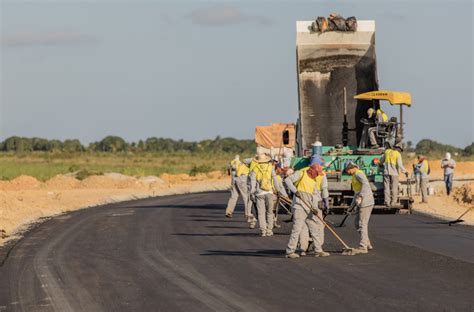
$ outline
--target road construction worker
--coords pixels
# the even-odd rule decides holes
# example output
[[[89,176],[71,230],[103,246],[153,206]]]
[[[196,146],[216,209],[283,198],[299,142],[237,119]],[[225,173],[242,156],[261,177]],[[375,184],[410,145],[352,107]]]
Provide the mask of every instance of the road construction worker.
[[[399,170],[407,176],[408,176],[407,170],[404,168],[402,160],[401,153],[403,150],[401,143],[398,143],[393,146],[387,149],[381,159],[380,163],[384,168],[384,199],[386,207],[391,207],[397,205],[398,201],[399,173]]]
[[[376,138],[377,128],[377,124],[381,123],[385,123],[389,121],[388,115],[381,109],[374,110],[373,108],[369,108],[368,113],[369,120],[373,118],[375,119],[375,122],[376,126],[374,127],[370,127],[368,130],[368,134],[370,143],[372,148],[379,148],[379,146]],[[375,112],[375,117],[374,115]]]
[[[260,232],[262,237],[273,235],[274,220],[273,207],[274,209],[275,198],[274,193],[278,193],[282,191],[281,186],[277,178],[273,162],[269,156],[265,154],[258,154],[256,160],[255,158],[256,163],[253,167],[249,175],[250,183],[250,192],[251,200],[256,203]]]
[[[414,167],[414,171],[415,179],[419,185],[419,187],[417,184],[417,188],[419,188],[421,192],[422,199],[422,203],[427,203],[428,201],[427,197],[428,177],[430,170],[429,164],[427,159],[425,156],[419,155],[417,164]]]
[[[324,172],[321,172],[323,179],[321,184],[317,184],[319,191],[322,197],[323,211],[324,215],[329,213],[329,200],[328,183],[326,175]],[[308,251],[309,244],[310,234],[308,226],[304,222],[304,227],[300,234],[299,240],[300,250],[300,256],[305,256]],[[311,156],[310,167],[316,164],[324,168],[324,161],[319,155]]]
[[[374,205],[374,199],[372,190],[368,180],[364,172],[353,162],[349,162],[345,167],[346,172],[352,176],[352,188],[354,192],[354,196],[351,205],[352,212],[356,214],[355,221],[355,227],[360,236],[360,242],[357,248],[352,249],[351,254],[355,254],[366,253],[373,248],[370,241],[368,233],[368,224]]]
[[[444,180],[446,188],[447,195],[449,196],[452,190],[453,181],[454,169],[456,167],[456,163],[451,157],[451,153],[447,152],[444,159],[443,159],[441,163],[441,167],[444,171]]]
[[[241,164],[240,157],[239,155],[235,155],[234,159],[228,164],[228,173],[231,177],[231,187],[230,189],[231,195],[228,202],[226,210],[226,217],[231,218],[233,213],[239,196],[239,192],[236,185],[237,175],[236,176],[238,166]]]
[[[303,231],[306,225],[313,240],[316,257],[322,257],[329,256],[329,253],[323,251],[322,246],[324,242],[324,224],[313,214],[316,213],[321,219],[323,215],[319,207],[319,203],[322,199],[321,191],[323,188],[322,184],[324,179],[323,168],[317,164],[310,166],[297,171],[293,174],[285,179],[285,183],[290,191],[295,194],[293,202],[293,226],[289,241],[286,250],[286,256],[289,258],[297,258],[301,256],[295,252],[300,238],[301,231]],[[302,246],[302,249],[307,248],[307,246]]]

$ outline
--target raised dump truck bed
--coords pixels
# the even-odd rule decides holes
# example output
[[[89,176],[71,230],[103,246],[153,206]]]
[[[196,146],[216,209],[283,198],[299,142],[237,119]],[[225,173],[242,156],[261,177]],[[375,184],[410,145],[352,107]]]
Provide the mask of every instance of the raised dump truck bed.
[[[328,31],[324,33],[310,31],[311,21],[298,21],[296,41],[297,55],[297,65],[299,100],[298,141],[298,154],[302,155],[304,150],[309,149],[319,135],[319,139],[324,145],[331,146],[342,143],[342,125],[344,121],[344,88],[346,88],[347,96],[347,120],[349,129],[356,129],[356,131],[350,131],[348,137],[348,145],[357,146],[362,132],[358,121],[364,116],[371,103],[367,101],[359,101],[352,99],[354,95],[378,89],[375,47],[375,21],[367,20],[358,22],[357,32],[348,32]]]

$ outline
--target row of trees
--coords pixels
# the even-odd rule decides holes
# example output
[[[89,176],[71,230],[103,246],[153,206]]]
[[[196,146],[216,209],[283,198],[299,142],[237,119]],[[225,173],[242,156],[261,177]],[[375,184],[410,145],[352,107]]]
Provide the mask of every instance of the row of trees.
[[[232,138],[223,138],[217,137],[213,140],[203,140],[198,142],[194,142],[153,137],[135,142],[127,142],[123,138],[116,136],[108,136],[101,140],[85,146],[77,139],[60,141],[61,140],[49,140],[42,138],[29,138],[13,136],[0,143],[0,151],[11,152],[30,152],[35,151],[58,152],[164,152],[168,153],[175,152],[208,152],[206,153],[221,152],[252,154],[257,149],[253,140],[240,140]],[[435,141],[427,139],[423,139],[414,146],[412,142],[407,142],[407,151],[419,154],[432,155],[440,156],[449,151],[454,154],[465,156],[470,156],[474,155],[474,142],[463,149],[453,146],[439,143]]]
[[[9,152],[31,152],[36,151],[59,152],[165,152],[169,153],[174,152],[218,152],[241,153],[250,154],[255,152],[256,147],[253,140],[240,140],[232,138],[222,138],[218,136],[213,140],[205,140],[194,142],[153,137],[135,142],[127,142],[123,138],[116,136],[108,136],[99,141],[90,143],[88,146],[84,146],[78,139],[61,141],[59,140],[49,140],[41,138],[30,138],[14,136],[8,138],[0,143],[0,151]]]

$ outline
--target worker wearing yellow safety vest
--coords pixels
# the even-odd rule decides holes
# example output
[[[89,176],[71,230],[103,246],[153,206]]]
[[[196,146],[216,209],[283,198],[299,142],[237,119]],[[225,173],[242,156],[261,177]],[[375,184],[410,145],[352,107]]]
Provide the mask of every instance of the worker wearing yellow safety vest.
[[[239,155],[236,155],[234,159],[229,163],[228,170],[229,175],[231,175],[231,190],[230,188],[231,195],[228,202],[226,210],[226,217],[232,218],[233,213],[240,194],[242,196],[245,206],[246,215],[249,198],[248,197],[247,184],[246,184],[248,173],[248,167],[244,163],[240,161]],[[245,180],[245,188],[242,188],[241,180]]]
[[[258,154],[252,167],[252,170],[249,175],[250,183],[250,196],[253,203],[254,201],[257,209],[259,227],[262,237],[273,235],[274,220],[273,209],[275,201],[275,192],[279,193],[283,191],[281,184],[277,177],[272,159],[267,154]]]
[[[301,256],[296,253],[297,244],[300,239],[300,233],[304,230],[306,225],[313,240],[315,251],[315,256],[320,257],[329,256],[329,253],[325,252],[322,248],[324,241],[324,225],[317,217],[313,215],[311,208],[317,211],[318,215],[322,218],[322,210],[319,209],[319,202],[323,200],[322,190],[327,188],[327,180],[324,174],[323,169],[319,164],[313,164],[312,166],[299,170],[285,179],[285,183],[288,188],[295,196],[293,203],[293,226],[289,241],[286,250],[286,256],[289,258],[297,258]],[[313,207],[306,207],[308,203]]]
[[[379,146],[376,138],[377,126],[380,123],[385,123],[389,121],[388,115],[381,109],[379,108],[376,110],[372,109],[374,108],[369,108],[368,113],[367,111],[369,119],[373,119],[372,118],[375,112],[375,122],[376,126],[375,127],[371,127],[368,129],[368,133],[371,146],[374,148],[379,148]]]
[[[373,248],[370,241],[368,233],[368,224],[374,205],[374,198],[372,190],[368,180],[364,172],[353,162],[350,162],[345,165],[345,171],[352,176],[352,188],[354,192],[354,195],[350,210],[356,214],[355,223],[355,227],[360,236],[360,242],[357,248],[352,249],[351,254],[359,254],[366,253]]]
[[[407,170],[404,168],[401,153],[403,150],[401,143],[397,143],[394,147],[389,148],[385,151],[380,163],[384,168],[384,202],[387,207],[392,207],[398,204],[398,200],[399,176],[399,172],[405,173],[406,176],[408,176]]]
[[[430,172],[430,169],[428,161],[426,157],[419,154],[418,159],[418,163],[414,166],[414,170],[415,180],[417,183],[417,193],[419,189],[421,192],[422,199],[422,203],[427,203],[428,201],[427,196],[428,180],[428,176]]]

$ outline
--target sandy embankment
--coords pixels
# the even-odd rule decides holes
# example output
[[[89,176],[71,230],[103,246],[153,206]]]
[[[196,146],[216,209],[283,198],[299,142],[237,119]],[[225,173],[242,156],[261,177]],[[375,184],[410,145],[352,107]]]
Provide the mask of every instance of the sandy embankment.
[[[436,180],[429,183],[435,190],[435,195],[428,198],[428,204],[421,204],[421,196],[415,196],[414,211],[431,215],[441,219],[452,220],[456,219],[469,208],[474,206],[474,181],[474,161],[458,162],[455,171],[455,180],[458,179],[461,181],[455,181],[453,193],[449,198],[446,194],[443,178],[443,171],[440,166],[441,160],[430,160],[430,165],[431,171],[430,176],[430,180]],[[474,225],[474,208],[461,219],[465,220],[464,224]],[[405,165],[407,170],[411,173],[415,160]],[[473,179],[470,181],[462,181],[463,179]]]
[[[109,203],[149,197],[226,189],[229,187],[229,178],[220,172],[214,172],[207,174],[200,174],[193,177],[185,174],[173,175],[163,174],[160,178],[152,177],[136,178],[112,173],[101,176],[91,176],[81,181],[73,177],[61,175],[56,176],[45,182],[41,182],[31,176],[21,176],[9,181],[0,181],[0,230],[2,234],[0,240],[0,246],[7,240],[13,238],[30,224],[40,218],[53,216],[66,212]]]

